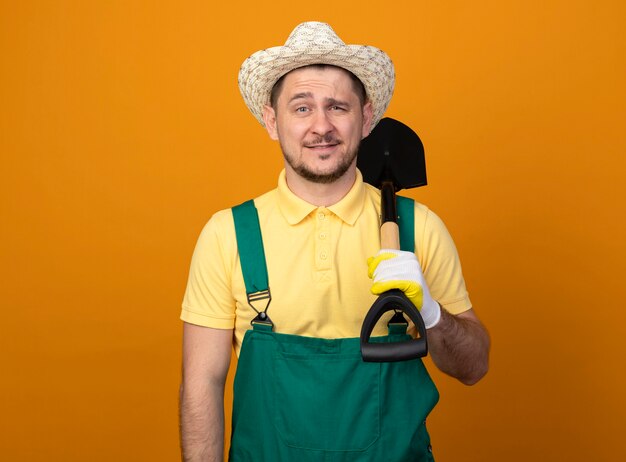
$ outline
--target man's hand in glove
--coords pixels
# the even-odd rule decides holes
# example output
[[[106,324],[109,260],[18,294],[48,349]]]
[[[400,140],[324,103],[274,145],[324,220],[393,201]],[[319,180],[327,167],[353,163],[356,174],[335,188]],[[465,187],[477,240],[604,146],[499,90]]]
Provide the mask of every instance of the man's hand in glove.
[[[441,317],[441,309],[438,303],[432,299],[427,285],[424,279],[421,267],[414,253],[388,249],[381,249],[377,255],[368,259],[369,277],[374,280],[370,292],[377,295],[392,289],[398,289],[404,292],[408,299],[420,310],[426,329],[433,327],[438,323]]]

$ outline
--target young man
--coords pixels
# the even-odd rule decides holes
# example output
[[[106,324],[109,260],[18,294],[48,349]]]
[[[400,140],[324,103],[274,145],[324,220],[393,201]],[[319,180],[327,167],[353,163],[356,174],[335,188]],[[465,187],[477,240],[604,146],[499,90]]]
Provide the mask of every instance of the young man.
[[[193,258],[181,317],[184,322],[183,382],[181,388],[181,435],[185,461],[221,461],[223,457],[223,396],[233,342],[239,358],[235,387],[230,461],[398,461],[433,460],[424,422],[439,396],[420,360],[391,363],[365,363],[360,356],[358,338],[363,320],[376,295],[392,288],[400,288],[419,309],[428,330],[429,350],[437,367],[467,384],[475,383],[487,372],[489,340],[469,301],[455,247],[443,223],[423,205],[415,204],[415,253],[379,248],[380,191],[364,183],[355,163],[359,145],[381,118],[394,90],[394,68],[387,55],[374,47],[345,45],[326,23],[301,23],[282,46],[259,51],[243,62],[238,81],[245,102],[272,139],[279,141],[285,163],[276,189],[254,199],[262,240],[261,264],[266,266],[271,291],[250,289],[246,250],[255,233],[235,226],[235,211],[225,210],[214,215],[201,234]],[[386,323],[380,322],[373,335],[387,336]]]

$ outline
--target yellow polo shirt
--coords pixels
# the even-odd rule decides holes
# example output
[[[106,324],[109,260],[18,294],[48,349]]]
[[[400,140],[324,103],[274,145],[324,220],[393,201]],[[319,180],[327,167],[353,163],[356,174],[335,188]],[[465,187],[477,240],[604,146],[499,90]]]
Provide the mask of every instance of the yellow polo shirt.
[[[371,281],[368,277],[367,258],[379,251],[380,191],[363,182],[361,173],[357,171],[356,183],[341,201],[331,207],[316,207],[295,196],[287,187],[284,170],[279,176],[278,187],[254,200],[258,212],[266,258],[272,300],[267,312],[274,324],[275,332],[322,338],[358,337],[364,317],[376,298],[370,291]],[[235,347],[238,355],[244,335],[256,313],[248,304],[239,258],[231,209],[218,211],[202,230],[193,255],[181,316],[182,321],[202,326],[224,329],[235,329]],[[442,221],[424,205],[415,203],[415,249],[433,298],[452,314],[458,314],[471,308],[455,246]],[[372,335],[386,335],[386,323],[382,319]],[[265,305],[254,303],[257,309]]]

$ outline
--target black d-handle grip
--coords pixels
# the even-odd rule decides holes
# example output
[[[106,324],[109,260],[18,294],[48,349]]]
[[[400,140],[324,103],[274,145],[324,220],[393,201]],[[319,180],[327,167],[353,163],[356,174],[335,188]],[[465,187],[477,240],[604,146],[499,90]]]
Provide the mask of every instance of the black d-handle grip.
[[[425,326],[422,318],[418,310],[402,291],[394,289],[380,295],[368,312],[362,326],[360,338],[361,351],[363,360],[367,362],[393,362],[416,359],[427,355],[428,351]],[[376,324],[383,314],[392,310],[400,310],[409,316],[418,330],[419,338],[401,342],[381,343],[370,343],[369,338]]]

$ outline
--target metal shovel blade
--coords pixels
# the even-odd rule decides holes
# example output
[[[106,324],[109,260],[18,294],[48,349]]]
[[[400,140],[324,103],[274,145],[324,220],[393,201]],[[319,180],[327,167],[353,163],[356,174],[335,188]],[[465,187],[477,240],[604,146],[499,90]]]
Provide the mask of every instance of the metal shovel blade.
[[[379,188],[385,180],[393,182],[396,191],[427,185],[424,149],[423,145],[417,134],[408,126],[392,118],[383,118],[377,125],[367,138],[362,140],[357,157],[357,166],[363,175],[365,182]]]

